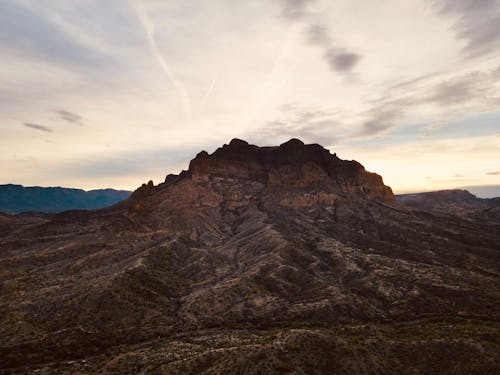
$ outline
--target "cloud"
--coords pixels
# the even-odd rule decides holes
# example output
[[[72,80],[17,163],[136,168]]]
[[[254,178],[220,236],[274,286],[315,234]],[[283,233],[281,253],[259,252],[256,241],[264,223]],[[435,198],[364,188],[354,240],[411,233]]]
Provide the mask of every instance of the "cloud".
[[[312,23],[307,28],[305,33],[306,37],[306,42],[309,44],[321,47],[324,51],[324,58],[331,70],[338,72],[345,73],[350,72],[358,63],[362,56],[343,47],[336,47],[329,30],[327,27],[318,23]]]
[[[433,92],[427,99],[429,101],[441,105],[458,104],[468,100],[474,95],[477,95],[478,93],[474,91],[474,84],[472,81],[465,79],[450,81],[445,81],[436,86]]]
[[[282,12],[282,16],[289,19],[295,20],[304,17],[307,13],[307,9],[308,5],[316,1],[317,0],[282,0],[283,5]]]
[[[456,19],[453,25],[453,30],[457,38],[465,41],[464,52],[467,58],[476,57],[492,52],[496,52],[500,47],[500,1],[496,0],[436,0],[432,3],[441,15],[448,16],[452,16]]]
[[[485,173],[488,175],[500,175],[500,171],[492,171],[490,172]]]
[[[445,108],[456,108],[462,111],[484,111],[500,109],[500,98],[498,95],[498,84],[500,76],[500,66],[493,69],[483,71],[479,70],[466,73],[443,80],[430,86],[429,90],[416,100],[419,104],[430,103]]]
[[[307,43],[315,45],[329,45],[332,43],[330,35],[328,29],[324,25],[316,24],[310,24],[306,31]]]
[[[43,125],[41,125],[33,123],[24,123],[23,125],[29,128],[41,131],[48,132],[52,132],[54,131],[50,128]]]
[[[362,56],[356,53],[348,51],[346,48],[338,48],[334,46],[329,30],[326,26],[315,23],[313,23],[306,29],[306,39],[309,44],[314,45],[318,45],[324,49],[324,57],[331,69],[340,72],[348,72],[358,63]]]
[[[353,67],[357,64],[361,57],[360,55],[352,52],[348,52],[347,50],[343,49],[338,49],[332,48],[327,50],[325,54],[325,58],[329,64],[332,70],[340,72],[347,72],[351,71]]]
[[[68,122],[77,124],[81,124],[82,122],[82,116],[73,112],[67,111],[69,110],[60,109],[58,110],[54,110],[54,111],[58,116],[61,119]]]
[[[178,93],[183,108],[185,120],[189,123],[192,117],[191,110],[191,100],[188,92],[183,83],[176,79],[172,73],[170,66],[161,51],[156,40],[155,32],[155,24],[151,21],[147,12],[137,3],[137,15],[146,35],[151,52],[158,62],[168,80]]]
[[[444,118],[440,117],[430,121],[435,125],[437,121],[438,126],[425,127],[426,130],[436,130],[440,127],[444,126],[454,117],[478,112],[491,111],[500,109],[500,97],[498,97],[498,87],[494,83],[498,82],[500,75],[500,67],[483,71],[479,70],[465,73],[444,79],[439,76],[423,76],[422,78],[406,82],[402,85],[397,83],[390,87],[375,100],[368,102],[372,106],[366,111],[362,115],[368,119],[362,123],[361,131],[353,134],[352,138],[372,136],[385,132],[395,126],[400,122],[407,120],[410,115],[424,109],[428,109],[430,103],[438,112],[445,108],[447,112]]]
[[[282,116],[279,119],[267,122],[264,126],[251,132],[246,136],[252,141],[261,144],[268,143],[270,139],[284,141],[293,138],[298,138],[307,143],[319,143],[323,145],[330,145],[336,142],[339,138],[339,133],[336,131],[340,124],[337,118],[338,113],[334,111],[327,111],[320,109],[302,107],[292,104],[285,104],[280,107]]]
[[[351,71],[361,58],[361,55],[350,51],[346,48],[342,47],[336,47],[329,30],[326,26],[316,23],[312,23],[306,30],[306,39],[307,43],[321,47],[324,51],[323,56],[331,70],[342,73],[346,73]]]
[[[102,69],[111,63],[110,58],[97,50],[88,48],[84,45],[73,38],[67,33],[62,30],[53,22],[42,15],[35,9],[31,7],[22,5],[8,0],[0,1],[0,41],[3,49],[14,52],[18,54],[39,56],[41,58],[64,63],[69,63],[79,66],[98,66]]]
[[[354,135],[363,137],[370,136],[374,136],[387,130],[394,126],[394,120],[401,115],[401,111],[394,110],[385,112],[375,113],[373,117],[363,123],[361,130]]]
[[[362,114],[362,116],[366,118],[361,124],[360,130],[346,137],[348,139],[364,138],[365,137],[375,136],[385,132],[396,126],[397,122],[405,117],[408,109],[410,107],[412,100],[411,98],[400,98],[395,100],[386,100],[376,104]]]
[[[491,82],[497,82],[500,75],[500,66],[489,70],[469,72],[443,79],[441,75],[426,75],[402,84],[397,82],[390,86],[384,91],[380,92],[377,99],[365,102],[368,106],[358,112],[351,113],[350,117],[355,119],[349,124],[350,132],[341,126],[346,120],[335,113],[323,110],[315,110],[302,107],[296,104],[285,104],[278,108],[283,115],[257,131],[266,135],[260,139],[265,140],[269,137],[295,137],[308,139],[316,142],[346,142],[378,136],[389,133],[400,125],[408,122],[410,118],[421,111],[429,111],[429,103],[433,108],[434,114],[446,109],[446,116],[438,115],[434,118],[430,115],[421,125],[416,134],[421,137],[429,137],[434,132],[445,126],[454,118],[473,113],[500,109],[500,100],[497,96],[498,88]],[[326,129],[320,129],[322,125]]]
[[[306,43],[318,46],[324,50],[323,56],[331,70],[342,73],[347,73],[351,71],[361,58],[361,55],[350,51],[346,48],[337,46],[328,27],[316,21],[308,25],[305,30]],[[316,0],[285,0],[284,3],[282,13],[285,17],[294,20],[312,18],[307,11],[307,6]]]

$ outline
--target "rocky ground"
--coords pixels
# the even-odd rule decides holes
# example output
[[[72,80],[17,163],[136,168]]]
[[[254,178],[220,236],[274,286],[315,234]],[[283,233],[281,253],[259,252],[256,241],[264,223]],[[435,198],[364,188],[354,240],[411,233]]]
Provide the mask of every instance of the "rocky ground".
[[[72,211],[27,220],[18,226],[16,217],[0,216],[0,367],[6,373],[193,373],[363,373],[482,374],[499,372],[500,333],[500,225],[494,221],[462,217],[400,206],[380,176],[366,171],[358,162],[342,160],[321,147],[292,140],[278,147],[260,148],[235,139],[211,155],[201,152],[191,163],[188,171],[168,176],[162,185],[144,184],[129,199],[111,208],[93,211]]]

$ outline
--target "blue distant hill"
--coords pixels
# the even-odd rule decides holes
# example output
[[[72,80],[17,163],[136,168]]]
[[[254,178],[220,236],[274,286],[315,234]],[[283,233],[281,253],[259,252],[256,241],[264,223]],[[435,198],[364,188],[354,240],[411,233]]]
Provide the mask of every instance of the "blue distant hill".
[[[32,211],[51,213],[59,212],[72,209],[94,209],[101,208],[115,204],[129,197],[132,192],[112,189],[103,189],[87,191],[80,189],[57,187],[25,187],[21,185],[10,184],[0,185],[0,211],[10,214],[15,214],[23,212]]]

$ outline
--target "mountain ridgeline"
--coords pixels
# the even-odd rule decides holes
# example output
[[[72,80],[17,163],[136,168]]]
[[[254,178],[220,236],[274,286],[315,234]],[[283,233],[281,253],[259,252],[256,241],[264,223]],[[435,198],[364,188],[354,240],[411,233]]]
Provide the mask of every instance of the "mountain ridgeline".
[[[84,373],[253,374],[271,373],[326,374],[379,374],[426,373],[486,374],[499,372],[498,349],[500,310],[500,224],[493,216],[444,214],[439,210],[405,206],[377,174],[366,171],[359,162],[342,160],[318,144],[306,145],[296,138],[276,147],[259,147],[237,139],[209,154],[201,151],[181,173],[169,176],[157,186],[150,182],[137,189],[130,197],[110,207],[91,211],[69,211],[47,216],[0,218],[6,222],[0,234],[0,338],[0,368],[7,372]]]
[[[0,211],[9,214],[14,214],[31,211],[51,213],[74,209],[97,209],[112,205],[129,197],[132,192],[110,189],[104,189],[85,191],[86,190],[57,187],[25,187],[21,185],[7,184],[0,186]]]
[[[500,198],[493,198],[485,199],[479,198],[465,190],[457,189],[453,190],[447,190],[419,193],[398,195],[396,198],[397,202],[406,206],[429,211],[441,215],[450,215],[482,221],[493,221],[500,222]]]

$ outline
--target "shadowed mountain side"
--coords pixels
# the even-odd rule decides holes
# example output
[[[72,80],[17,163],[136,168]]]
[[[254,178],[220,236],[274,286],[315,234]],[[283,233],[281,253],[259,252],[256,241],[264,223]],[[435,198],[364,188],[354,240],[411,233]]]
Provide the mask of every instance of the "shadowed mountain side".
[[[499,225],[454,217],[399,206],[380,176],[368,172],[356,161],[343,161],[320,146],[292,140],[278,147],[256,147],[238,139],[210,154],[203,152],[191,161],[189,170],[168,177],[161,185],[146,184],[134,192],[130,198],[110,208],[93,211],[69,211],[54,215],[47,221],[14,228],[0,239],[0,322],[0,368],[29,371],[46,366],[46,371],[193,373],[347,373],[399,373],[410,370],[436,374],[453,365],[457,373],[491,373],[500,370],[495,359],[500,314]]]

